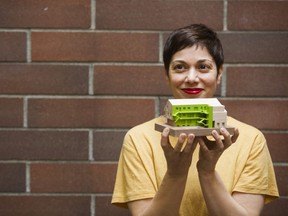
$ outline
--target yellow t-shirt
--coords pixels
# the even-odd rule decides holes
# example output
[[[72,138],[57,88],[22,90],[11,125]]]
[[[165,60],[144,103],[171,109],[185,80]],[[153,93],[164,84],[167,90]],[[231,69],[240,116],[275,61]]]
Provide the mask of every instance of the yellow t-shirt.
[[[120,156],[112,203],[120,206],[127,207],[126,202],[142,199],[153,198],[157,192],[167,169],[165,156],[160,144],[161,133],[154,130],[154,123],[165,123],[165,117],[159,117],[133,128],[126,134]],[[228,117],[227,124],[229,126],[238,128],[240,134],[236,142],[223,153],[217,163],[216,169],[228,191],[231,193],[235,191],[246,193],[259,194],[265,195],[265,203],[269,202],[279,196],[275,178],[273,166],[265,138],[261,132],[255,128],[230,117]],[[199,146],[197,146],[194,152],[180,209],[180,215],[186,216],[191,215],[208,215],[206,205],[203,197],[198,177],[196,166],[198,159]],[[175,145],[177,138],[170,137],[171,143]]]

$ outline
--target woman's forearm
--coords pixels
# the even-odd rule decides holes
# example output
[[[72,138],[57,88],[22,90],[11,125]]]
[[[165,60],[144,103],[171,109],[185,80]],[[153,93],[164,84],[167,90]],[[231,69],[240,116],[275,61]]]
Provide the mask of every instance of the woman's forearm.
[[[220,177],[216,171],[210,172],[208,173],[204,171],[198,170],[198,173],[201,187],[204,198],[208,209],[209,215],[222,216],[228,215],[239,216],[246,216],[249,214],[248,213],[244,207],[243,207],[233,199],[232,195],[228,192],[223,183]]]
[[[167,170],[165,175],[162,181],[159,189],[154,197],[148,201],[137,201],[133,203],[128,204],[129,208],[134,215],[141,216],[156,216],[163,215],[167,216],[171,215],[172,216],[179,215],[179,211],[185,188],[188,174],[192,159],[192,156],[198,141],[194,139],[196,135],[192,134],[187,135],[183,133],[179,135],[176,145],[171,145],[169,138],[169,128],[164,128],[161,138],[161,144],[167,163]]]
[[[141,216],[157,216],[161,215],[170,216],[168,215],[174,216],[179,215],[179,211],[186,184],[187,176],[170,176],[166,173],[164,177],[160,187],[157,193],[145,210],[142,212]]]

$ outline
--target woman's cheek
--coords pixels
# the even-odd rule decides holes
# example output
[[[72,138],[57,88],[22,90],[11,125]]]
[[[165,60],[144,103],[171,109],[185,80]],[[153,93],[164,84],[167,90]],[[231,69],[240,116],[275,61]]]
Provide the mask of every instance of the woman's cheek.
[[[174,84],[173,85],[177,86],[182,84],[185,80],[185,75],[183,74],[173,74],[171,77],[170,81],[172,81],[170,82]]]
[[[208,87],[217,85],[217,77],[211,74],[207,73],[208,74],[201,74],[201,76],[199,76],[200,79],[203,84],[204,82],[204,85]]]

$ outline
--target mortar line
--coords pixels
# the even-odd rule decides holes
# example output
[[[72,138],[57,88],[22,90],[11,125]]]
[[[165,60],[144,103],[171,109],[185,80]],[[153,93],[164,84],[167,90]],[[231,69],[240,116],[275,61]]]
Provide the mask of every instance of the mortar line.
[[[28,99],[29,98],[25,97],[23,99],[23,128],[28,128]]]
[[[30,63],[32,62],[31,51],[31,30],[27,31],[27,36],[26,40],[27,39],[26,43],[27,45],[26,50],[27,48],[26,52],[27,58],[27,62]]]
[[[155,100],[155,117],[161,116],[160,115],[160,97],[156,97]]]
[[[30,193],[31,191],[31,178],[30,173],[31,169],[30,162],[27,162],[26,165],[26,193]]]
[[[96,214],[95,215],[96,212],[95,201],[96,203],[95,199],[95,195],[91,195],[91,201],[90,206],[91,216],[95,216]]]
[[[88,146],[88,151],[89,161],[94,161],[93,150],[93,137],[94,139],[93,135],[93,131],[91,130],[89,131]]]
[[[88,92],[89,90],[88,94],[90,95],[94,95],[94,67],[95,66],[91,65],[89,67],[89,75],[88,80],[89,78],[88,85]]]
[[[229,1],[225,0],[223,2],[223,30],[225,31],[229,30],[227,28],[227,23],[228,17],[227,19],[228,9],[228,2]]]
[[[163,63],[162,55],[163,49],[163,33],[159,33],[159,62],[162,63]]]
[[[226,97],[227,91],[227,67],[225,66],[223,66],[222,78],[221,83],[221,97]]]
[[[97,29],[96,28],[96,0],[91,0],[91,27],[89,27],[93,30]]]

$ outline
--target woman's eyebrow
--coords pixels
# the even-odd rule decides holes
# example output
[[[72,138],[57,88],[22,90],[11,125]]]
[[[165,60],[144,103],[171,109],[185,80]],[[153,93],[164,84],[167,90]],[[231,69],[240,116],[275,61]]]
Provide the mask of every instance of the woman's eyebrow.
[[[201,63],[203,63],[208,61],[209,62],[213,62],[213,60],[209,59],[201,59],[196,62]]]
[[[172,64],[176,64],[181,63],[182,64],[186,64],[186,61],[182,60],[175,60],[170,63]]]

